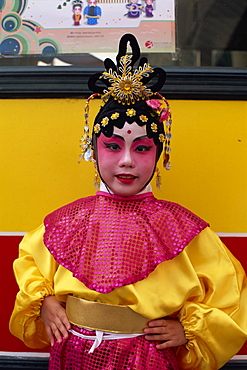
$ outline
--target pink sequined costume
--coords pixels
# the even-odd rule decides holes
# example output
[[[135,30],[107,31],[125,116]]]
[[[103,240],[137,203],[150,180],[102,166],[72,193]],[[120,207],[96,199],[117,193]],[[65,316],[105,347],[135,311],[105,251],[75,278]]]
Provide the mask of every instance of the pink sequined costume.
[[[176,257],[194,237],[204,229],[208,224],[188,210],[177,204],[157,199],[150,193],[127,197],[123,197],[99,191],[96,196],[80,199],[55,211],[44,219],[46,229],[44,240],[46,246],[57,262],[73,273],[73,276],[82,282],[89,288],[104,293],[108,293],[114,289],[121,286],[134,283],[145,278],[162,262]]]
[[[154,343],[145,340],[143,336],[131,338],[103,341],[91,354],[87,353],[94,341],[89,338],[96,333],[73,326],[76,334],[69,333],[69,339],[55,345],[51,351],[50,370],[66,369],[83,370],[134,369],[138,370],[165,369],[213,370],[221,368],[241,347],[247,338],[247,325],[246,308],[247,284],[245,272],[238,261],[231,254],[212,230],[200,219],[189,211],[173,203],[157,200],[149,193],[126,198],[99,192],[96,196],[81,199],[54,212],[45,219],[45,223],[25,235],[19,247],[19,256],[14,263],[14,271],[19,288],[10,322],[11,333],[19,338],[30,348],[43,348],[49,345],[44,324],[40,316],[40,311],[44,297],[52,295],[62,302],[70,302],[69,294],[75,296],[71,300],[85,299],[91,307],[95,304],[114,305],[115,311],[119,312],[117,306],[123,306],[132,312],[150,320],[165,317],[177,316],[183,327],[188,342],[184,345],[168,350],[156,350]],[[87,340],[78,338],[78,332],[90,336]],[[111,322],[112,316],[108,314],[107,319]],[[95,315],[90,315],[93,322]]]
[[[176,204],[156,199],[149,193],[125,198],[99,191],[96,196],[81,199],[54,212],[46,217],[45,221],[46,231],[44,237],[45,244],[58,263],[62,265],[89,288],[106,294],[119,287],[137,282],[146,278],[161,262],[172,259],[177,256],[192,239],[208,225],[189,211]],[[155,348],[155,343],[146,341],[143,336],[130,339],[124,339],[109,341],[103,341],[99,348],[92,354],[87,354],[93,342],[70,335],[69,339],[55,345],[51,352],[50,370],[67,369],[79,370],[114,369],[158,370],[178,369],[175,353],[173,349],[160,351]],[[74,326],[75,330],[91,336],[95,333]]]

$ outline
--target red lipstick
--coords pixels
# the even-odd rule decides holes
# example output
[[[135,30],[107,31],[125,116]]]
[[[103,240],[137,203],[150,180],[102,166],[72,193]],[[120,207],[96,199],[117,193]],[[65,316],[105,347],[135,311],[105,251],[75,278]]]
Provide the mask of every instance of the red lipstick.
[[[121,182],[125,184],[132,184],[137,177],[129,174],[120,174],[116,175],[116,178]]]

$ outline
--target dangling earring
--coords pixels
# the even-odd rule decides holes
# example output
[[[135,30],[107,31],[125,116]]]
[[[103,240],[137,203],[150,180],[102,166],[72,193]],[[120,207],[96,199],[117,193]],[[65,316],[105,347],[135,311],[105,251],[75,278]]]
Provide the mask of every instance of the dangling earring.
[[[155,178],[156,184],[156,188],[158,188],[160,190],[162,184],[162,180],[159,169],[157,166],[155,170],[156,174],[156,180]]]
[[[78,163],[81,163],[82,159],[93,162],[94,161],[93,154],[92,142],[92,138],[89,134],[89,102],[97,96],[101,95],[97,93],[95,93],[90,96],[87,100],[85,105],[84,118],[85,122],[84,127],[84,132],[81,139],[80,138],[80,143],[81,153],[78,160]]]
[[[165,154],[164,152],[164,157],[163,166],[166,170],[170,170],[171,168],[171,164],[169,160],[170,157],[169,154]]]
[[[94,164],[95,168],[94,181],[94,186],[96,190],[99,190],[100,188],[100,184],[101,180],[99,175],[96,163]]]

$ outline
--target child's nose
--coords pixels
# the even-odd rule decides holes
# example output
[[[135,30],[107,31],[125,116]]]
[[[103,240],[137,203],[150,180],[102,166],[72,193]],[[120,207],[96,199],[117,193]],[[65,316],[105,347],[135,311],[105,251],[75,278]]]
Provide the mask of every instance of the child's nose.
[[[134,163],[133,156],[132,156],[130,151],[129,150],[125,150],[122,157],[121,158],[119,162],[119,166],[122,167],[134,167]]]

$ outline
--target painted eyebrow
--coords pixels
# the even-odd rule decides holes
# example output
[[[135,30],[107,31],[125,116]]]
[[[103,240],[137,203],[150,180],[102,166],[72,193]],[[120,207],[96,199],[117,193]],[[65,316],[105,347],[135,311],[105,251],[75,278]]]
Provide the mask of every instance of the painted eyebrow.
[[[133,140],[133,142],[138,141],[136,140],[141,140],[147,138],[147,135],[143,135],[143,136],[138,137]],[[125,141],[123,137],[119,135],[115,134],[111,135],[114,137],[116,137],[122,140],[123,141]]]
[[[141,140],[147,138],[147,135],[143,135],[143,136],[135,138],[133,141],[134,142],[138,140]]]

